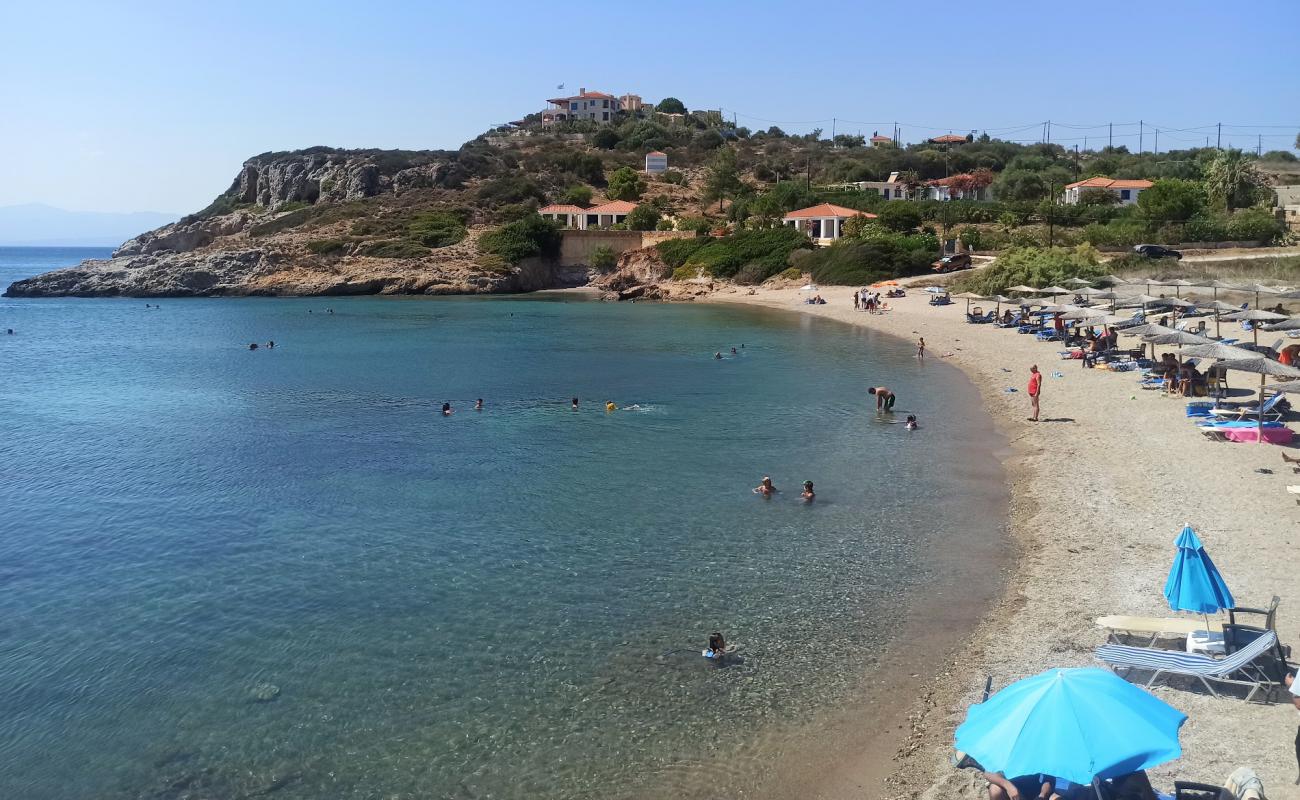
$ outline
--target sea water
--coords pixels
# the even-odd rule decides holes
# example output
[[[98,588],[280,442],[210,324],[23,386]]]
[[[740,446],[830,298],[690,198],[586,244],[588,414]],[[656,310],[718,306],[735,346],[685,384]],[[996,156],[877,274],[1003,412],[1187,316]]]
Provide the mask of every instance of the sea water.
[[[774,726],[797,724],[853,695],[915,596],[937,577],[934,555],[995,533],[971,508],[971,444],[982,425],[972,388],[947,366],[917,362],[911,344],[809,317],[753,309],[595,302],[553,295],[509,298],[0,299],[0,343],[0,797],[51,800],[111,797],[480,798],[663,796],[674,774],[757,755],[746,745]],[[0,250],[0,281],[103,253]],[[699,655],[714,629],[741,647],[733,662],[719,668]],[[900,397],[893,417],[878,418],[867,385],[889,385]],[[768,474],[781,492],[769,501],[750,492]],[[798,501],[803,480],[816,481],[816,502]],[[894,423],[917,412],[921,431]]]

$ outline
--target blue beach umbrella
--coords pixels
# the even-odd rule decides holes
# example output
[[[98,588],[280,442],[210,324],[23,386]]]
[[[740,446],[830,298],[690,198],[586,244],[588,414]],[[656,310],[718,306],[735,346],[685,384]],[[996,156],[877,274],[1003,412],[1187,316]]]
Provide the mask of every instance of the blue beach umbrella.
[[[1110,778],[1148,769],[1180,757],[1179,730],[1187,716],[1145,691],[1109,671],[1097,668],[1053,669],[1011,684],[984,702],[971,707],[965,722],[956,730],[956,747],[977,761],[985,770],[999,772],[1010,778],[1043,773],[1086,786],[1096,778]]]
[[[1164,590],[1164,595],[1168,601],[1171,609],[1205,614],[1214,613],[1234,607],[1234,600],[1225,582],[1190,525],[1186,525],[1175,541],[1177,551]]]

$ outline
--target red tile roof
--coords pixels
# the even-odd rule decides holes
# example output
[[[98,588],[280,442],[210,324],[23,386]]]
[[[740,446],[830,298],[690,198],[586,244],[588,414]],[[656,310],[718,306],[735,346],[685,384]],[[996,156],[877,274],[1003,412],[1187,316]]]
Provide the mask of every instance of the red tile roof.
[[[890,137],[881,135],[873,135],[870,140],[872,142],[891,142],[894,140]]]
[[[584,213],[585,209],[577,205],[565,204],[553,204],[539,208],[537,213],[546,214],[550,213],[561,214],[577,214]]]
[[[666,156],[666,154],[662,152],[658,151],[652,151],[648,153],[647,152],[647,156]]]
[[[952,134],[948,134],[931,138],[929,141],[933,143],[966,143],[966,137],[961,135]]]
[[[612,95],[600,92],[583,92],[579,94],[569,97],[558,98],[547,100],[551,103],[565,103],[573,100],[592,99],[601,99],[614,100],[618,99]]]
[[[823,203],[815,206],[790,212],[785,215],[782,219],[800,219],[837,217],[844,218],[859,216],[870,218],[876,218],[875,214],[865,212],[828,203]]]
[[[604,214],[625,215],[629,213],[637,207],[636,203],[625,201],[613,201],[587,209],[582,213],[593,214]]]
[[[1081,188],[1126,189],[1146,189],[1152,187],[1152,182],[1140,179],[1111,179],[1104,176],[1097,176],[1091,178],[1066,185],[1065,189]]]

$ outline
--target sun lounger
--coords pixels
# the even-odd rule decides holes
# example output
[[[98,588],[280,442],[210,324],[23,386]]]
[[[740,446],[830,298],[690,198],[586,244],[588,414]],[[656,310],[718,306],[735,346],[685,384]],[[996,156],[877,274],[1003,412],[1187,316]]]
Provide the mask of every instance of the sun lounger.
[[[1209,438],[1218,441],[1245,443],[1255,443],[1262,442],[1272,444],[1288,444],[1293,440],[1295,432],[1281,423],[1273,422],[1265,422],[1261,428],[1254,423],[1248,422],[1239,426],[1235,424],[1223,424],[1215,426],[1199,426],[1200,430]]]
[[[1210,413],[1219,418],[1241,420],[1258,417],[1261,410],[1258,405],[1244,406],[1229,406],[1225,404],[1210,408]],[[1279,392],[1265,400],[1262,409],[1264,420],[1282,420],[1283,414],[1278,408],[1284,395]]]
[[[1096,618],[1096,624],[1107,631],[1107,642],[1119,643],[1118,634],[1145,635],[1151,636],[1147,644],[1151,644],[1161,637],[1186,637],[1194,631],[1207,630],[1218,633],[1222,631],[1222,623],[1216,620],[1205,621],[1201,619],[1183,618],[1159,618],[1113,615]]]
[[[1261,689],[1267,697],[1280,685],[1278,662],[1286,663],[1279,650],[1276,634],[1272,631],[1265,631],[1260,636],[1238,651],[1219,660],[1204,655],[1111,644],[1100,646],[1095,652],[1096,658],[1117,671],[1150,670],[1152,674],[1145,684],[1148,689],[1163,675],[1180,675],[1196,678],[1215,698],[1219,696],[1212,683],[1220,683],[1248,687],[1249,691],[1245,699],[1249,702]]]

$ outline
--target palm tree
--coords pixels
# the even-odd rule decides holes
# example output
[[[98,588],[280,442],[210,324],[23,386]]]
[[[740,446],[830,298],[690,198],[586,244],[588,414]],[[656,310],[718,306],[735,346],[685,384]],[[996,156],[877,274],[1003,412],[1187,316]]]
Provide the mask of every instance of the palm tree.
[[[1267,181],[1257,168],[1252,158],[1239,149],[1219,151],[1205,167],[1205,182],[1210,195],[1223,203],[1228,210],[1252,206],[1267,189]]]

